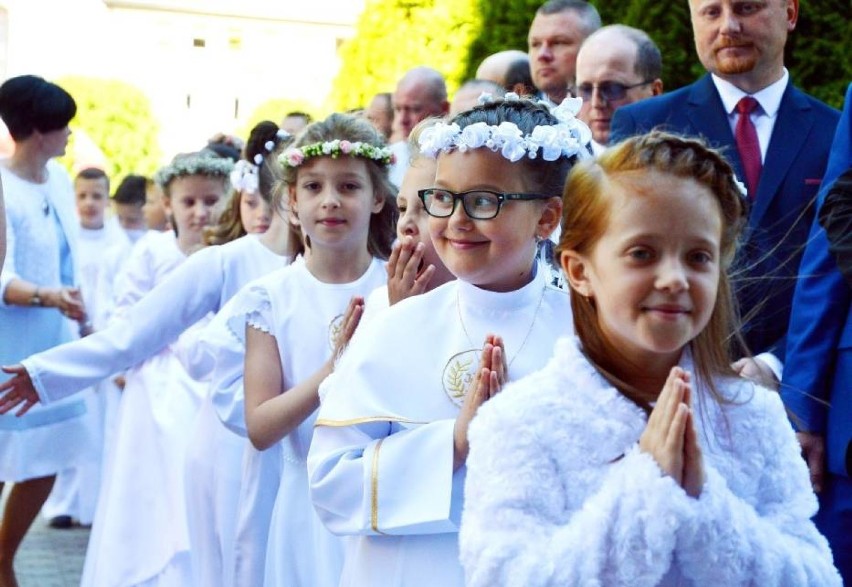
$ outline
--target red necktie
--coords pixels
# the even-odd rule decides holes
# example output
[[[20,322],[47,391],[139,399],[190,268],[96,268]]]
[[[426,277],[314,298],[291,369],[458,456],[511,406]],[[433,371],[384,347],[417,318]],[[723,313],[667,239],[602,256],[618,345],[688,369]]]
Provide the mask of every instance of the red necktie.
[[[749,115],[760,105],[753,97],[745,96],[736,105],[739,116],[735,129],[735,139],[742,164],[749,198],[753,200],[756,198],[758,184],[762,167],[760,146],[756,130]]]

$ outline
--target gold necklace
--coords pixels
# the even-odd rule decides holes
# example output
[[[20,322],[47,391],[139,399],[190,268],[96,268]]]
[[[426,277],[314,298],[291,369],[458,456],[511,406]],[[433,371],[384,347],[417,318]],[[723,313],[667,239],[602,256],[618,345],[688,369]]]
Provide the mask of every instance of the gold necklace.
[[[543,303],[543,300],[546,289],[546,284],[542,289],[540,297],[530,325],[518,349],[512,358],[507,361],[507,369],[511,366],[514,361],[521,353],[530,336],[536,322],[538,314]],[[456,294],[456,306],[459,322],[464,333],[471,345],[473,349],[481,350],[482,348],[477,346],[473,341],[466,328],[463,320],[460,305],[460,297],[459,290],[457,287]]]

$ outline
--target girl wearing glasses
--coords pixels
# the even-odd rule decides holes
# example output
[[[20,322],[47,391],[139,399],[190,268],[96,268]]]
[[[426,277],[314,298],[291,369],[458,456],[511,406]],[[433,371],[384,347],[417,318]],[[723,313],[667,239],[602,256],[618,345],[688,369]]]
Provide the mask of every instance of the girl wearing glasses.
[[[464,585],[457,540],[466,467],[468,424],[479,406],[500,391],[504,383],[543,367],[546,354],[559,336],[572,333],[567,293],[547,285],[546,272],[536,261],[537,241],[547,238],[559,222],[562,207],[560,196],[567,170],[586,153],[589,129],[573,117],[579,105],[570,100],[551,113],[546,107],[512,96],[474,108],[425,131],[419,140],[423,153],[437,158],[435,186],[418,193],[429,217],[428,229],[437,254],[458,280],[400,302],[362,326],[333,373],[321,386],[322,401],[308,462],[313,504],[332,533],[357,536],[347,552],[341,585]]]

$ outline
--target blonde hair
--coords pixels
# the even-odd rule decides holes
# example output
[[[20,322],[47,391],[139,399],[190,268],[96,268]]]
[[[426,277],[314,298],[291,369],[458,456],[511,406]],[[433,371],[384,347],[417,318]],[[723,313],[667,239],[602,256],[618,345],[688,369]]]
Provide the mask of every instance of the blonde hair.
[[[407,143],[409,152],[409,165],[415,165],[424,160],[434,162],[434,158],[424,155],[421,150],[419,141],[421,135],[426,129],[430,128],[438,123],[443,121],[443,118],[437,117],[427,117],[415,125],[410,132]]]
[[[396,233],[395,229],[398,213],[396,202],[397,188],[389,181],[387,168],[383,163],[363,157],[375,193],[384,204],[381,210],[371,215],[367,248],[371,255],[386,260],[389,256]],[[294,148],[335,140],[367,143],[376,147],[385,147],[385,139],[367,120],[354,115],[334,113],[322,121],[312,123],[301,132],[292,144]],[[299,167],[279,166],[282,184],[274,196],[276,207],[280,205],[282,199],[289,192],[287,188],[296,184]]]
[[[595,159],[582,161],[573,168],[565,185],[562,230],[561,238],[556,250],[560,255],[568,250],[587,255],[606,230],[612,198],[605,192],[608,180],[615,181],[651,171],[691,179],[704,186],[715,196],[721,213],[722,229],[720,244],[721,263],[717,295],[708,324],[691,342],[697,376],[707,385],[715,399],[721,403],[726,402],[713,382],[714,376],[735,376],[732,367],[732,341],[742,343],[739,331],[739,321],[728,273],[734,258],[739,236],[745,223],[745,208],[733,169],[721,155],[699,140],[657,131],[631,138],[610,148]],[[650,410],[649,403],[655,399],[624,380],[623,374],[637,371],[639,366],[631,365],[617,348],[606,339],[599,326],[596,305],[572,289],[570,293],[575,327],[585,352],[594,365],[626,396],[645,409]]]

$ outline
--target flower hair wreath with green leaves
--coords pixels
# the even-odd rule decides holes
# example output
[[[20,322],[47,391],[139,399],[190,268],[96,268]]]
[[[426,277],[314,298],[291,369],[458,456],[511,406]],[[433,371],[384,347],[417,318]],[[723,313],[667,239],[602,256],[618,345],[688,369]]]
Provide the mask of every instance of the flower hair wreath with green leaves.
[[[230,160],[213,155],[202,153],[190,153],[176,156],[171,163],[159,169],[154,176],[154,180],[160,187],[165,188],[176,178],[190,176],[220,177],[227,180],[235,164]]]
[[[391,166],[395,161],[395,157],[388,147],[378,147],[372,144],[363,142],[354,142],[336,139],[331,141],[321,142],[287,149],[278,157],[279,163],[284,167],[299,167],[308,159],[315,157],[328,156],[335,158],[345,155],[356,157],[361,157],[375,161],[385,166]]]

